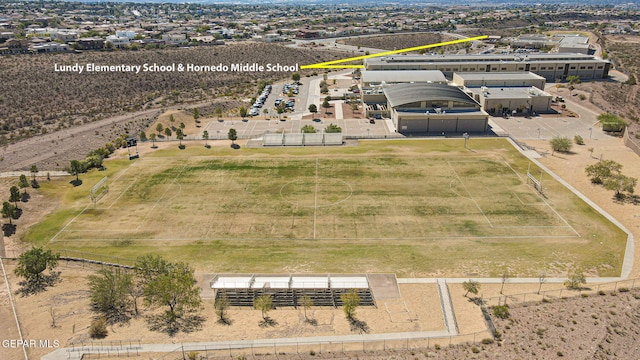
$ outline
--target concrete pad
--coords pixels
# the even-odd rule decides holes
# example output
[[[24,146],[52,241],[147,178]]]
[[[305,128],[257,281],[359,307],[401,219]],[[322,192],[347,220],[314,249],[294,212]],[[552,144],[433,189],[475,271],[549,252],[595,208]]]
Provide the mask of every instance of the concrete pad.
[[[369,286],[373,294],[376,301],[383,300],[396,299],[401,298],[401,296],[397,281],[396,274],[368,274]]]

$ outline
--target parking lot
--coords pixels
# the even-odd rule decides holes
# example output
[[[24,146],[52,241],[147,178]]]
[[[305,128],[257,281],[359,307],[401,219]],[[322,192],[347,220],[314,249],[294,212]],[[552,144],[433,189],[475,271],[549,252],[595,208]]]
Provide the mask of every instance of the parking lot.
[[[275,118],[268,120],[213,120],[204,125],[202,129],[208,131],[210,139],[226,139],[230,128],[234,128],[237,132],[239,138],[257,138],[267,132],[272,133],[282,132],[291,133],[300,133],[303,126],[308,125],[313,126],[318,132],[322,132],[331,123],[336,124],[342,128],[343,136],[366,137],[379,138],[390,137],[399,135],[394,133],[393,126],[390,127],[390,120],[375,120],[374,124],[369,123],[369,119],[327,119],[320,116],[313,120],[287,118],[279,120]],[[195,138],[201,138],[201,134]]]

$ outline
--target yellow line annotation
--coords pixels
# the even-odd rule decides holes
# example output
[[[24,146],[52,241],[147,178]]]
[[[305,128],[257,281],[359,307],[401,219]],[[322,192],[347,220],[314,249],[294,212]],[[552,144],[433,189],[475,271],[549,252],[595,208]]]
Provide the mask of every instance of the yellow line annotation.
[[[364,68],[364,65],[334,65],[342,63],[361,60],[371,58],[379,57],[413,51],[455,44],[472,41],[481,40],[487,38],[486,34],[481,36],[454,40],[420,46],[407,48],[379,53],[348,58],[313,64],[300,66],[301,69],[333,68]]]

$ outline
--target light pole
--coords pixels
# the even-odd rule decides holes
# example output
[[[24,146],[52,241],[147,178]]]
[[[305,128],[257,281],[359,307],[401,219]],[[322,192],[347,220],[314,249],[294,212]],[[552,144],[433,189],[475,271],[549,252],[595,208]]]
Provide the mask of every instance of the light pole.
[[[468,133],[466,131],[464,134],[463,132],[464,144],[464,148],[467,149],[467,141],[469,138],[470,137]]]
[[[370,137],[370,128],[367,128],[367,137]]]
[[[592,129],[594,128],[590,127],[589,126],[590,135],[589,139],[592,139]]]
[[[540,139],[541,135],[541,128],[537,128],[538,132],[538,139]]]

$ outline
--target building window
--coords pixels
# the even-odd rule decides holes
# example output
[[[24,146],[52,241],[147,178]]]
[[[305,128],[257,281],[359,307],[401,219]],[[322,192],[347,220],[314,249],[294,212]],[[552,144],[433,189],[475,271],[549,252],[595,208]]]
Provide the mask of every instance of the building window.
[[[588,66],[587,69],[593,69],[593,66]]]
[[[498,70],[496,69],[498,68],[493,68],[492,66],[491,70],[494,71]]]
[[[603,66],[598,66],[597,69],[603,69]]]
[[[519,70],[521,71],[525,69],[522,67],[518,67],[518,71]]]
[[[580,69],[583,70],[585,69],[585,66],[580,66]]]
[[[540,70],[546,70],[546,67],[541,67]]]
[[[577,68],[575,66],[571,66],[570,68],[571,70],[575,70]]]

